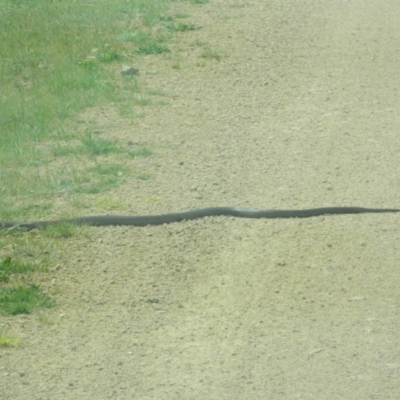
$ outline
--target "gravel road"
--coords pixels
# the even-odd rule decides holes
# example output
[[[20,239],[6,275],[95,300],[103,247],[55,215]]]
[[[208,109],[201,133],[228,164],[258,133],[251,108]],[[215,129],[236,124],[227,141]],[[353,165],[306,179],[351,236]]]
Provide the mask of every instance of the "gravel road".
[[[0,398],[5,399],[208,399],[305,399],[398,400],[400,396],[400,214],[370,214],[320,217],[300,220],[252,220],[218,217],[155,227],[90,228],[90,236],[66,241],[67,261],[60,261],[47,286],[57,295],[59,306],[47,313],[48,325],[34,315],[2,319],[2,323],[23,340],[20,348],[0,350]],[[342,0],[264,1],[214,0],[204,5],[174,4],[175,12],[187,12],[200,30],[181,33],[171,46],[171,54],[144,57],[137,63],[139,84],[145,90],[159,91],[159,100],[140,109],[137,116],[121,117],[115,109],[105,107],[86,111],[81,117],[108,137],[127,143],[144,143],[153,149],[153,156],[129,161],[138,173],[145,173],[152,179],[140,180],[127,176],[124,184],[108,195],[109,200],[119,202],[118,214],[154,214],[215,206],[279,209],[331,206],[400,207],[400,3],[396,0]],[[89,213],[97,214],[95,199]]]

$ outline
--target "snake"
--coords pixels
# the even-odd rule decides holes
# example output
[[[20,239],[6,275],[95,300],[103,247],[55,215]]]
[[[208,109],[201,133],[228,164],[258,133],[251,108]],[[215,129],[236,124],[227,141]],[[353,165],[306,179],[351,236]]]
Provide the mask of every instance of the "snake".
[[[206,217],[223,216],[229,216],[241,218],[275,219],[290,218],[303,218],[316,217],[324,215],[356,214],[367,213],[395,213],[400,212],[400,209],[382,208],[344,207],[326,207],[306,209],[280,210],[260,209],[252,209],[229,207],[210,207],[208,208],[196,209],[188,211],[155,215],[134,216],[124,215],[98,215],[77,217],[68,219],[48,220],[28,222],[0,222],[0,228],[19,228],[28,230],[55,225],[63,223],[69,223],[79,225],[86,225],[98,227],[113,226],[137,226],[141,227],[151,225],[160,225],[192,220]]]

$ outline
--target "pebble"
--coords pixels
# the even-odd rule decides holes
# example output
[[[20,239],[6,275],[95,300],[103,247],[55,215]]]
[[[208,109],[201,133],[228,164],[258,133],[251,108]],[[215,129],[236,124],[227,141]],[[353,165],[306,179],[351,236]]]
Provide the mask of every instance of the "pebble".
[[[130,75],[137,75],[139,72],[139,70],[131,66],[123,66],[121,70],[121,75],[127,76]]]

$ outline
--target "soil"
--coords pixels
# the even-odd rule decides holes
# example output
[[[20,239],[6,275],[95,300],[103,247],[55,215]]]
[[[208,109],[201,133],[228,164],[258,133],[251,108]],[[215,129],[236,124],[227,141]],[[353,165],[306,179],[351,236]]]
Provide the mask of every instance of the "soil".
[[[22,339],[21,347],[0,349],[0,398],[5,399],[388,399],[400,399],[400,227],[400,214],[365,214],[282,220],[252,220],[218,217],[154,227],[91,228],[89,236],[66,240],[67,259],[61,259],[46,285],[59,304],[39,319],[37,314],[1,318],[1,326]],[[145,180],[126,174],[124,183],[105,198],[119,207],[109,212],[135,215],[156,214],[215,206],[232,206],[266,209],[292,209],[328,206],[400,207],[400,173],[400,6],[397,0],[344,0],[262,1],[214,0],[202,5],[175,3],[171,12],[187,13],[200,30],[179,33],[168,54],[144,57],[134,66],[139,68],[138,82],[143,91],[153,91],[153,103],[135,109],[137,115],[121,117],[117,111],[108,107],[89,110],[80,118],[95,125],[104,137],[150,146],[154,155],[131,160],[136,171],[150,178]],[[95,199],[87,214],[99,214]]]

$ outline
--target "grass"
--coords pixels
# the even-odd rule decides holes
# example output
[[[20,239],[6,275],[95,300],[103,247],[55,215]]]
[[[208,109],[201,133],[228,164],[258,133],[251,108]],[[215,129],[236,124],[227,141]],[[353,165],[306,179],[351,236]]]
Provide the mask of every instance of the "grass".
[[[12,274],[21,274],[37,270],[38,266],[32,262],[25,263],[17,260],[13,260],[9,255],[2,260],[0,260],[0,282],[8,282]]]
[[[29,314],[36,308],[50,308],[54,306],[54,302],[36,285],[31,285],[26,287],[22,286],[11,288],[0,288],[0,312],[7,315]]]
[[[115,187],[123,178],[125,169],[122,165],[103,162],[97,162],[95,159],[90,166],[84,167],[85,166],[69,168],[64,166],[52,172],[47,178],[47,186],[49,191],[56,195],[91,194],[103,193]],[[96,151],[96,155],[101,154]]]
[[[91,133],[87,133],[83,139],[82,138],[82,143],[88,153],[92,155],[104,155],[112,153],[120,152],[120,147],[117,142],[118,141],[99,138],[94,138]]]
[[[20,342],[21,341],[17,338],[13,336],[5,334],[4,332],[0,331],[0,347],[15,347],[19,346]]]
[[[96,208],[98,208],[102,210],[116,210],[120,209],[123,205],[121,201],[113,199],[107,196],[102,198],[98,199],[96,203]]]
[[[104,176],[96,177],[81,175],[74,184],[73,192],[80,194],[99,194],[108,191],[114,187],[118,184],[118,178],[114,176]]]
[[[25,232],[18,229],[13,229],[6,231],[0,231],[0,314],[8,315],[28,314],[39,308],[51,308],[56,304],[40,287],[37,283],[32,285],[32,281],[39,282],[47,279],[45,274],[49,271],[55,260],[62,260],[65,256],[59,249],[61,244],[60,240],[69,238],[73,236],[86,235],[89,228],[69,223],[61,223],[50,227],[41,228],[36,231]]]
[[[48,203],[43,203],[41,204],[31,204],[24,206],[16,206],[12,207],[10,206],[5,210],[3,210],[3,214],[4,218],[10,220],[14,219],[18,217],[35,216],[44,215],[42,214],[52,209],[52,205]]]
[[[136,54],[142,55],[159,54],[165,53],[171,51],[165,45],[158,43],[160,42],[156,40],[139,46],[137,50],[136,49]]]
[[[167,38],[160,34],[152,34],[152,27],[161,21],[161,17],[167,9],[169,0],[139,0],[110,2],[106,0],[71,2],[49,2],[44,0],[22,2],[3,1],[0,11],[0,42],[0,147],[0,205],[4,210],[6,193],[1,188],[15,184],[14,170],[27,160],[32,164],[44,161],[40,158],[35,161],[35,144],[47,139],[53,132],[72,116],[90,106],[122,101],[130,97],[121,91],[108,67],[110,63],[120,62],[135,54],[159,54],[169,51],[165,43]],[[89,135],[81,142],[95,155],[116,150],[115,143],[95,140]],[[55,155],[73,153],[70,147],[55,146]],[[137,85],[132,84],[131,91],[137,91]]]
[[[82,139],[80,139],[80,145],[78,146],[61,145],[56,143],[52,150],[52,154],[55,156],[64,156],[84,154],[93,156],[102,155],[108,155],[114,153],[118,153],[123,151],[122,148],[116,140],[105,139],[101,137],[97,137],[89,131],[85,133]]]
[[[113,104],[131,116],[139,116],[133,108],[153,104],[152,98],[137,95],[140,90],[134,77],[119,85],[110,64],[130,61],[141,55],[159,55],[170,51],[168,42],[174,33],[199,29],[194,23],[180,20],[189,16],[182,13],[167,14],[168,6],[172,0],[117,0],[111,3],[107,0],[71,2],[51,2],[44,0],[17,2],[6,0],[0,4],[0,42],[0,179],[0,218],[41,202],[61,193],[66,196],[72,193],[100,193],[115,186],[119,181],[113,177],[103,178],[98,184],[92,185],[69,166],[65,172],[54,167],[53,159],[60,157],[75,159],[82,156],[105,156],[123,152],[123,147],[115,141],[87,132],[81,140],[73,131],[76,127],[70,125],[70,119],[88,107]],[[202,57],[220,59],[217,53],[206,49]],[[16,208],[15,198],[22,201]],[[200,4],[207,2],[187,0]],[[49,145],[51,149],[43,149]],[[137,156],[130,152],[131,157]]]
[[[41,230],[45,237],[61,239],[64,239],[80,235],[87,236],[87,226],[79,226],[75,224],[66,222],[62,222],[55,225],[51,225]]]
[[[132,62],[143,55],[155,57],[171,51],[167,45],[175,33],[197,30],[197,26],[190,22],[176,21],[189,16],[181,13],[166,14],[169,3],[176,0],[107,0],[68,2],[41,0],[12,1],[5,0],[0,3],[0,164],[0,220],[30,220],[44,217],[54,211],[53,206],[61,198],[61,204],[70,205],[75,211],[84,206],[86,197],[106,193],[122,182],[130,172],[121,161],[152,156],[153,151],[142,145],[133,148],[90,129],[82,130],[78,117],[86,108],[103,106],[124,110],[131,116],[139,116],[134,108],[154,103],[150,96],[166,96],[162,91],[155,89],[142,96],[136,77],[123,78],[123,84],[116,79],[115,72],[122,63]],[[60,255],[54,242],[85,233],[85,228],[65,223],[28,233],[17,229],[0,230],[0,312],[9,315],[32,312],[36,308],[51,308],[55,303],[35,284],[31,284],[32,277],[46,270]],[[152,175],[145,172],[138,174],[134,172],[130,175],[143,182],[152,179]],[[13,339],[0,334],[0,346],[12,346]],[[104,208],[117,207],[112,203],[104,197]],[[187,0],[200,4],[207,2]]]
[[[27,139],[36,139],[47,133],[56,119],[63,118],[84,107],[112,97],[114,89],[107,70],[97,63],[85,62],[94,44],[99,42],[94,24],[89,22],[94,18],[99,17],[99,30],[106,30],[106,38],[111,35],[110,28],[106,29],[106,18],[88,4],[80,5],[69,3],[49,3],[44,1],[11,4],[6,2],[0,15],[0,23],[3,28],[0,32],[0,40],[3,44],[0,48],[0,80],[3,96],[0,97],[0,119],[2,123],[2,143],[4,148],[14,145],[16,133],[21,144]]]

